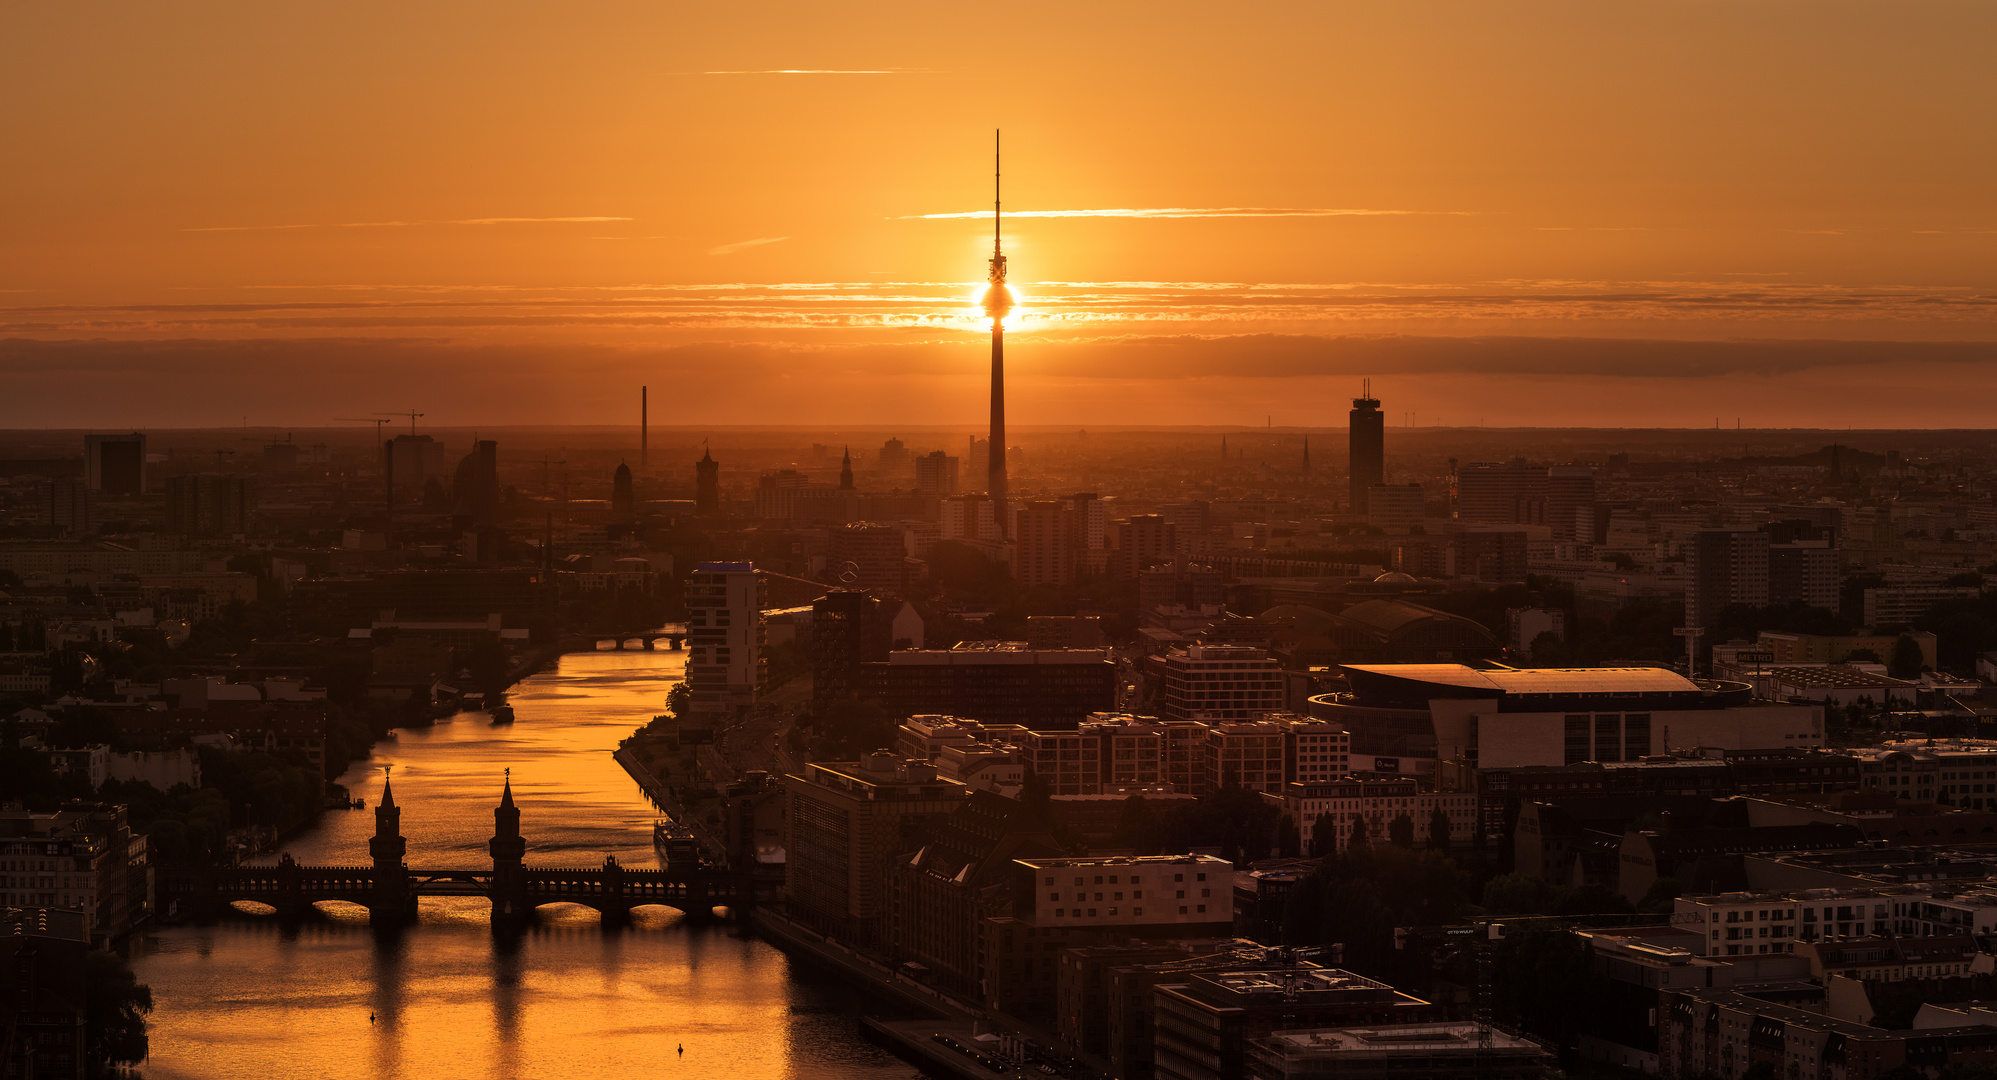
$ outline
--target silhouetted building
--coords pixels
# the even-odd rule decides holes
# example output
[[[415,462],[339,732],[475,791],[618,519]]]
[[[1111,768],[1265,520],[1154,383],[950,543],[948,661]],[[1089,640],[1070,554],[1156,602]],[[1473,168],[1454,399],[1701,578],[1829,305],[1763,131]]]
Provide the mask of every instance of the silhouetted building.
[[[844,450],[839,479],[839,490],[846,491],[854,490],[855,486],[850,447]]]
[[[1112,552],[1109,563],[1112,575],[1124,579],[1133,579],[1154,563],[1172,558],[1176,545],[1176,527],[1160,515],[1137,515],[1115,522],[1110,532],[1110,545]]]
[[[482,440],[475,444],[474,449],[460,461],[454,474],[452,491],[454,524],[461,529],[489,529],[497,525],[499,496],[496,462],[496,441]]]
[[[718,474],[720,464],[711,457],[711,451],[704,451],[703,458],[695,463],[697,472],[696,510],[701,513],[713,514],[720,512],[720,498]]]
[[[854,697],[856,675],[861,664],[885,662],[891,651],[892,615],[888,605],[865,591],[841,589],[828,593],[812,603],[811,629],[814,711],[821,711],[832,702]]]
[[[880,949],[890,942],[891,866],[908,854],[904,839],[911,825],[955,811],[970,794],[963,784],[938,778],[932,764],[900,760],[887,751],[878,751],[859,762],[816,762],[785,778],[788,800],[785,874],[790,916],[854,948]]]
[[[85,476],[89,489],[109,496],[136,496],[144,493],[147,467],[147,438],[142,432],[123,435],[86,435]]]
[[[632,474],[627,464],[621,462],[613,475],[611,503],[613,516],[622,522],[635,519],[637,515],[636,500]]]
[[[1568,465],[1547,468],[1545,521],[1551,528],[1554,539],[1591,543],[1595,542],[1595,476],[1592,467]]]
[[[1076,579],[1078,533],[1075,509],[1056,500],[1029,500],[1014,506],[1012,536],[1014,543],[1013,576],[1020,585],[1062,587],[1073,585]]]
[[[7,1077],[64,1078],[82,1080],[87,1075],[86,1030],[86,956],[90,946],[83,913],[50,905],[0,907],[0,1003],[0,1020],[8,1030],[0,1065]]]
[[[96,532],[96,497],[83,478],[76,477],[63,477],[42,481],[36,486],[36,503],[42,523],[68,535],[77,536],[88,535]]]
[[[894,719],[923,714],[953,714],[991,723],[1020,724],[1042,729],[1071,728],[1089,714],[1114,708],[1117,671],[1106,650],[1033,650],[1021,642],[971,642],[948,649],[895,651],[883,662],[861,664],[854,680],[858,697],[878,701]]]
[[[878,465],[881,470],[891,474],[899,471],[906,467],[910,455],[904,443],[897,438],[889,438],[878,452]]]
[[[397,436],[388,443],[389,462],[394,490],[399,497],[410,495],[420,496],[434,480],[440,485],[444,480],[445,447],[427,435],[406,434]]]
[[[1366,380],[1361,397],[1353,399],[1353,407],[1349,414],[1349,496],[1351,513],[1356,516],[1369,514],[1371,488],[1384,482],[1384,415],[1379,411],[1381,402],[1370,395],[1370,380]]]
[[[910,564],[904,530],[898,526],[869,522],[854,522],[829,530],[827,555],[836,579],[843,586],[905,593],[909,586]]]
[[[1424,493],[1420,484],[1393,485],[1377,484],[1369,489],[1367,515],[1368,523],[1390,533],[1407,533],[1423,525],[1425,512]]]
[[[230,474],[184,474],[167,479],[167,507],[170,531],[183,535],[231,535],[247,533],[254,508],[254,482],[246,476]]]
[[[1457,516],[1461,521],[1494,524],[1547,524],[1547,468],[1528,465],[1522,457],[1507,463],[1473,463],[1462,466],[1457,475]]]
[[[1687,546],[1688,577],[1685,624],[1691,627],[1713,627],[1721,610],[1730,605],[1765,607],[1770,603],[1770,582],[1769,535],[1756,530],[1701,530]]]
[[[959,460],[938,450],[916,458],[916,489],[919,494],[938,497],[957,495],[959,484]]]

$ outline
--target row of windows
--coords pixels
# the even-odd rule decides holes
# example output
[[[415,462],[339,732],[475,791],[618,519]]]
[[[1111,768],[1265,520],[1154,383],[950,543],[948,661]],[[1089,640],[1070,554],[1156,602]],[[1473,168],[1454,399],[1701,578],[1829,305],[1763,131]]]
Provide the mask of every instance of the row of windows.
[[[1128,875],[1128,883],[1132,885],[1142,884],[1141,875]],[[1073,885],[1082,886],[1087,883],[1084,876],[1075,876]],[[1107,884],[1114,885],[1118,883],[1118,875],[1107,875]],[[1096,885],[1105,884],[1105,875],[1096,875],[1093,880]],[[1194,879],[1202,882],[1207,880],[1207,873],[1197,872]],[[1184,882],[1185,873],[1175,873],[1172,878],[1176,882]],[[1044,883],[1048,886],[1053,886],[1057,880],[1052,876],[1046,876]]]
[[[1083,908],[1067,909],[1056,908],[1054,915],[1058,918],[1073,917],[1078,918],[1098,916],[1098,908],[1088,908],[1085,913]],[[1107,909],[1107,916],[1114,917],[1119,915],[1119,908],[1112,907]],[[1140,906],[1132,909],[1133,916],[1144,916],[1144,908]],[[1188,907],[1180,904],[1177,914],[1184,915],[1188,914]],[[1205,904],[1196,905],[1197,913],[1205,913],[1208,908]]]

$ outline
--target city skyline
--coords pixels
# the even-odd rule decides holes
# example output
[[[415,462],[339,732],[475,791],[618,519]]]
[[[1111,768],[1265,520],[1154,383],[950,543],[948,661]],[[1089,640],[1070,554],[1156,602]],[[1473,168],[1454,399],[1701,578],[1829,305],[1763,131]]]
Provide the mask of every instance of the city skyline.
[[[1940,4],[1903,19],[1867,3],[1822,4],[1802,30],[1778,6],[1530,4],[1502,18],[1474,5],[1441,2],[1392,13],[1345,6],[1202,17],[1074,18],[1026,11],[991,35],[966,35],[964,19],[790,10],[779,28],[716,11],[671,28],[643,7],[474,19],[464,8],[228,17],[219,5],[102,28],[60,8],[10,10],[5,84],[38,106],[15,125],[22,166],[0,182],[19,214],[0,240],[0,365],[41,407],[0,406],[0,425],[218,425],[248,414],[291,426],[352,411],[344,388],[391,377],[460,423],[606,423],[614,383],[663,384],[661,405],[696,400],[707,423],[811,423],[858,411],[870,422],[977,415],[977,259],[984,132],[1003,125],[1017,166],[1011,241],[1035,269],[1017,290],[1014,421],[1058,423],[1118,410],[1170,423],[1250,422],[1279,401],[1328,414],[1361,376],[1424,417],[1534,425],[1601,423],[1605,396],[1622,424],[1703,427],[1719,397],[1758,402],[1759,426],[1973,426],[1975,410],[1944,393],[1953,379],[1987,377],[1993,358],[1991,143],[1977,132],[1991,99],[1973,54],[1997,18],[1982,5]]]

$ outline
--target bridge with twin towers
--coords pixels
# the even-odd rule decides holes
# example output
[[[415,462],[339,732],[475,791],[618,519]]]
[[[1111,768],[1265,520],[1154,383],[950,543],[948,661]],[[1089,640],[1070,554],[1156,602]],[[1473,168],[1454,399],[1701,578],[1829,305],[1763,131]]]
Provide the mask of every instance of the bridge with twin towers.
[[[309,866],[298,864],[287,854],[274,866],[162,870],[156,878],[156,907],[166,919],[217,917],[236,902],[256,902],[274,907],[281,916],[297,917],[319,901],[342,901],[366,907],[375,925],[397,925],[414,921],[421,896],[488,898],[495,928],[531,924],[540,905],[566,902],[595,908],[606,925],[622,924],[635,906],[662,905],[679,909],[696,918],[711,918],[719,905],[738,912],[776,899],[781,882],[770,877],[704,865],[668,865],[666,869],[630,869],[608,856],[600,868],[545,868],[525,866],[526,845],[508,777],[495,813],[495,832],[488,845],[491,867],[470,869],[418,869],[405,863],[407,842],[400,832],[400,811],[388,782],[376,809],[376,832],[369,842],[371,865]]]

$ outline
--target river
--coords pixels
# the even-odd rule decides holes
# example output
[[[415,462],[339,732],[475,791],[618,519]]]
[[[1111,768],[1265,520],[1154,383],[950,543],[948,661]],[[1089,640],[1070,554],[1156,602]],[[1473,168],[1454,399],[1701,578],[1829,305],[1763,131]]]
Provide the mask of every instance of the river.
[[[641,908],[628,928],[605,932],[589,908],[543,908],[544,921],[510,947],[492,938],[484,900],[425,898],[416,925],[394,938],[376,938],[362,910],[341,905],[288,931],[273,917],[235,917],[206,926],[152,927],[133,942],[132,966],[154,994],[148,1080],[423,1078],[626,1078],[670,1074],[702,1078],[824,1077],[845,1080],[913,1080],[916,1070],[854,1034],[861,1001],[835,976],[811,967],[794,968],[784,954],[721,920],[695,926],[663,908]],[[610,754],[617,742],[659,710],[685,654],[662,652],[572,654],[513,689],[518,722],[495,729],[480,714],[398,734],[340,778],[370,809],[328,812],[316,828],[285,845],[304,864],[364,864],[385,766],[391,764],[410,866],[484,867],[504,770],[510,767],[531,865],[600,866],[606,854],[633,868],[659,865],[649,838],[655,811]]]

